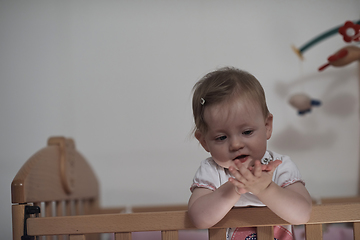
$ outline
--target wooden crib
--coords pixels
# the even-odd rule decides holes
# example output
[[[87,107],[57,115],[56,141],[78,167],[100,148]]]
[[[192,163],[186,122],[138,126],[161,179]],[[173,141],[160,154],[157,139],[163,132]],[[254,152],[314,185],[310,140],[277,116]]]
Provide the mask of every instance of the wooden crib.
[[[20,240],[34,239],[34,236],[43,236],[47,239],[67,239],[74,240],[99,239],[99,233],[113,233],[114,240],[132,240],[132,232],[155,231],[161,231],[162,240],[173,240],[178,239],[178,231],[195,229],[187,214],[186,206],[165,206],[146,208],[133,208],[132,213],[125,213],[125,208],[101,208],[99,204],[99,188],[98,181],[93,171],[83,156],[77,151],[73,140],[62,137],[55,137],[48,140],[48,145],[33,155],[22,167],[14,178],[11,186],[12,202],[13,240]],[[310,221],[305,226],[307,240],[317,240],[322,239],[322,224],[329,223],[353,223],[354,239],[360,240],[360,197],[352,198],[324,199],[322,204],[314,204]],[[217,224],[208,230],[209,239],[214,240],[225,239],[226,228],[233,227],[257,227],[257,239],[264,240],[273,240],[273,226],[289,224],[265,207],[256,208],[250,207],[248,208],[234,208]]]

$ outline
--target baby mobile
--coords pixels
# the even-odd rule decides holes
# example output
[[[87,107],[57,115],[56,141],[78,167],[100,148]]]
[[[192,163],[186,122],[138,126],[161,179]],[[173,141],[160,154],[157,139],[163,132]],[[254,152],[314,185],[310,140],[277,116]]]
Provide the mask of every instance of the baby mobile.
[[[343,40],[347,43],[356,42],[360,42],[360,20],[354,22],[350,21],[346,21],[344,25],[338,26],[327,31],[311,40],[299,48],[293,47],[294,52],[298,55],[301,60],[303,60],[303,53],[316,44],[324,40],[329,37],[339,33],[343,36]],[[355,61],[360,60],[360,48],[356,46],[351,45],[340,49],[336,52],[327,58],[327,63],[319,67],[317,71],[324,71],[328,66],[341,67],[347,65]],[[313,106],[321,106],[321,101],[313,99],[306,94],[302,93],[297,93],[299,94],[292,95],[289,100],[290,105],[297,109],[299,115],[303,115],[310,112]]]

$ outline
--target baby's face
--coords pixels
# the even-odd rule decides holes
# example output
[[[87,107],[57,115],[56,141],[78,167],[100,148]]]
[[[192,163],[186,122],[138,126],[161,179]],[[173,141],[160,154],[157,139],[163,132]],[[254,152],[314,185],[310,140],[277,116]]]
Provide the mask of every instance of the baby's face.
[[[265,120],[259,104],[242,99],[236,99],[231,101],[227,101],[222,103],[207,107],[204,111],[204,119],[208,126],[208,131],[204,134],[196,136],[206,151],[210,152],[215,162],[224,168],[228,168],[234,166],[234,160],[238,159],[247,167],[253,165],[256,160],[261,160],[265,153],[267,146],[267,141],[270,137],[272,132],[272,117],[271,113]]]

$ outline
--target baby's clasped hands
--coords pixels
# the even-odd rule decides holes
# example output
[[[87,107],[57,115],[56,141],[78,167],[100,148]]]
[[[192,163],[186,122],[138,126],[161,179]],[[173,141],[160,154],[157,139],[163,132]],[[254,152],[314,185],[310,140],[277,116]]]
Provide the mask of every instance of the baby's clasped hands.
[[[243,194],[247,192],[250,192],[256,195],[266,189],[271,183],[273,174],[277,166],[282,163],[279,159],[271,162],[267,165],[262,165],[259,160],[255,160],[255,166],[253,167],[246,168],[239,160],[235,160],[235,164],[237,168],[233,167],[230,167],[229,170],[233,177],[228,179],[235,187],[236,193]]]

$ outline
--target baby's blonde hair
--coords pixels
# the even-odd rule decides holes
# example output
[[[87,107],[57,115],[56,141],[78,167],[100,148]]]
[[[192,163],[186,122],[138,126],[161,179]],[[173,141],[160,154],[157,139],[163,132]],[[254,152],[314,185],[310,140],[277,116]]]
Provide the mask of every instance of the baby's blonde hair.
[[[194,131],[198,130],[203,133],[208,132],[208,127],[203,117],[204,109],[212,105],[217,104],[235,97],[239,97],[252,100],[259,104],[262,110],[265,119],[270,114],[266,102],[264,91],[259,81],[254,76],[247,72],[231,67],[225,67],[209,73],[207,74],[196,83],[193,88],[193,92],[192,106],[195,125]]]

